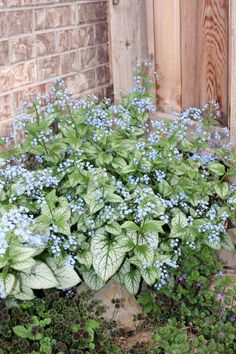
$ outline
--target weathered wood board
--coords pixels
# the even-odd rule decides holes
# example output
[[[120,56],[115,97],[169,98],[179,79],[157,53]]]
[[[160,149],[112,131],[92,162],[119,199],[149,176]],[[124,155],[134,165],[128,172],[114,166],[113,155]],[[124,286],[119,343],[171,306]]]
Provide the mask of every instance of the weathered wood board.
[[[133,85],[133,72],[137,59],[146,59],[148,55],[147,42],[146,5],[144,0],[121,0],[117,1],[109,0],[110,33],[110,42],[111,48],[110,53],[112,69],[112,75],[114,87],[115,100],[119,100],[119,91],[127,92]]]
[[[229,108],[228,112],[229,114],[230,140],[231,142],[236,148],[236,0],[230,0],[229,11],[229,100],[228,104]]]
[[[168,113],[175,111],[180,111],[182,106],[181,99],[181,62],[180,39],[180,0],[159,0],[154,2],[154,21],[155,53],[156,67],[159,77],[157,88],[158,101],[157,106],[159,110]]]
[[[199,105],[203,105],[208,101],[214,99],[220,103],[224,115],[223,119],[227,124],[227,110],[228,88],[228,6],[229,0],[198,0],[197,29],[197,57],[196,80],[196,102],[197,104],[199,99]]]

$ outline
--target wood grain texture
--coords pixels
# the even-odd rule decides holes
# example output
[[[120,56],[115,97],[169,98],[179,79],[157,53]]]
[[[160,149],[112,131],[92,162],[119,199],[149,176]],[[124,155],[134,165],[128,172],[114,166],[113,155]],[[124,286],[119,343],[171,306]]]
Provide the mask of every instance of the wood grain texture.
[[[229,9],[229,67],[230,68],[229,73],[229,117],[230,137],[230,141],[236,149],[236,0],[230,0]]]
[[[197,48],[197,62],[196,85],[196,91],[199,98],[195,100],[201,105],[205,104],[208,101],[214,99],[220,102],[224,116],[223,117],[224,121],[227,122],[227,108],[228,74],[228,0],[200,0],[198,3],[198,25]]]
[[[112,72],[115,100],[119,100],[119,91],[127,92],[133,85],[133,71],[137,59],[146,59],[148,54],[147,44],[146,6],[145,1],[141,0],[119,0],[118,4],[113,6],[113,1],[109,0],[110,24],[110,31],[111,39],[110,37]]]
[[[155,65],[156,61],[155,56],[155,37],[154,16],[154,0],[145,0],[146,12],[146,23],[147,49],[147,59],[154,64],[152,65],[154,66],[149,67],[149,73],[150,77],[154,79],[155,75],[154,70],[155,72]],[[149,89],[149,92],[154,96],[152,97],[156,97],[156,81],[153,87]],[[149,114],[150,120],[155,119],[154,114],[150,112]],[[155,99],[155,104],[157,103]]]
[[[146,10],[146,15],[147,35],[147,44],[148,56],[150,59],[151,60],[155,62],[155,36],[154,17],[154,0],[145,0]]]
[[[157,93],[158,99],[158,110],[170,113],[173,111],[181,111],[181,65],[180,34],[180,0],[154,0],[155,26],[155,53],[157,70],[159,77]]]
[[[197,19],[198,7],[198,0],[180,0],[181,41],[181,71],[182,93],[182,110],[183,110],[189,107],[198,106],[199,104],[196,90],[197,58],[197,31],[198,23]]]

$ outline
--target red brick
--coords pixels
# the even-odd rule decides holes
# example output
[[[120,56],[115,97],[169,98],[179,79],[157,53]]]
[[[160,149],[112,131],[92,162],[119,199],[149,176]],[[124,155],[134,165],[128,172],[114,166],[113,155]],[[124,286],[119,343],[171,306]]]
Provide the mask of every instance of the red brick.
[[[37,60],[38,78],[39,81],[53,78],[58,76],[61,74],[60,65],[60,57],[58,54],[57,56],[49,57]]]
[[[59,32],[58,33],[58,46],[57,50],[60,52],[64,52],[74,48],[71,48],[70,39],[70,35],[72,30],[64,30]]]
[[[33,62],[27,62],[25,63],[11,65],[3,67],[0,68],[0,92],[11,90],[14,88],[20,87],[23,85],[32,84],[35,80],[35,67]]]
[[[77,48],[90,46],[94,44],[94,33],[93,26],[89,25],[85,26],[83,26],[79,28],[71,30],[70,35],[70,41],[71,49],[77,49]]]
[[[51,54],[55,53],[56,49],[56,44],[55,46],[56,39],[55,32],[50,32],[48,33],[38,34],[36,37],[36,56]]]
[[[31,32],[32,30],[32,10],[16,10],[12,11],[0,12],[0,37],[2,36],[19,35],[25,33]]]
[[[69,76],[66,79],[65,77],[65,82],[70,92],[72,92],[75,94],[82,93],[80,92],[86,91],[95,87],[95,69],[89,69],[91,70],[84,71],[84,72]]]
[[[6,94],[8,95],[0,96],[0,120],[4,120],[13,116],[13,102],[12,95],[10,94]]]
[[[67,26],[76,24],[75,23],[75,17],[74,6],[72,5],[69,5],[65,6],[60,6],[56,7],[46,8],[35,9],[35,29],[38,30],[53,28]]]
[[[30,59],[34,57],[34,36],[26,36],[28,37],[23,37],[15,39],[10,41],[11,51],[11,55],[10,62],[13,63],[19,61],[29,60]]]
[[[96,48],[94,47],[90,48],[81,49],[80,53],[81,63],[81,68],[82,70],[93,67],[95,66],[97,61],[96,54]]]
[[[79,83],[80,92],[82,92],[91,89],[95,87],[95,71],[94,69],[90,69],[90,70],[85,71],[80,74]]]
[[[98,64],[104,64],[109,62],[109,49],[108,45],[104,44],[106,45],[101,45],[98,47],[97,48],[97,56]]]
[[[38,85],[28,88],[27,87],[22,90],[23,89],[17,90],[19,91],[14,92],[14,102],[16,109],[17,113],[18,111],[19,105],[22,104],[20,103],[36,96],[38,92],[45,94],[45,84],[41,84],[39,85]]]
[[[14,6],[27,5],[36,5],[52,3],[57,3],[61,1],[59,0],[5,0],[8,7]]]
[[[79,21],[80,25],[82,23],[87,23],[93,21],[98,21],[107,19],[107,3],[106,1],[100,2],[102,1],[95,3],[82,4],[78,4]]]
[[[6,137],[8,136],[9,137],[13,129],[12,128],[12,119],[9,119],[14,115],[10,115],[12,116],[9,116],[9,118],[2,121],[1,120],[0,127],[0,135]],[[0,121],[1,119],[1,112],[0,114]],[[4,115],[3,116],[4,118]]]
[[[0,44],[0,65],[6,65],[8,64],[8,60],[9,50],[8,41],[1,41]]]
[[[103,43],[107,43],[108,41],[108,24],[107,22],[103,22],[95,25],[95,38],[96,44]]]
[[[70,52],[72,53],[68,53],[61,55],[61,69],[62,75],[65,75],[73,72],[78,71],[78,66],[77,53],[75,52]]]
[[[98,85],[100,85],[104,84],[109,83],[110,79],[110,77],[109,66],[101,66],[96,68],[96,84]]]

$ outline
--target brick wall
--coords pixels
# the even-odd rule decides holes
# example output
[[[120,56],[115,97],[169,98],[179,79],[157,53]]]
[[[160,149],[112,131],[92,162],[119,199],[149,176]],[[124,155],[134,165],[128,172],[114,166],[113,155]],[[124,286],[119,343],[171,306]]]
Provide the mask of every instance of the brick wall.
[[[53,79],[59,76],[65,80],[69,89],[77,95],[92,92],[102,96],[109,94],[111,88],[109,74],[107,4],[107,0],[0,0],[0,133],[5,135],[11,124],[11,118],[16,114],[20,101],[37,92],[45,92]]]

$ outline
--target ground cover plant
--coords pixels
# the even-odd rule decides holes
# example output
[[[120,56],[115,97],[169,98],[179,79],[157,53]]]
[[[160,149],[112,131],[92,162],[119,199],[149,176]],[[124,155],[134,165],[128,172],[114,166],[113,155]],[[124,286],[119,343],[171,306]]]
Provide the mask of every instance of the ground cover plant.
[[[89,293],[78,294],[72,290],[66,294],[57,290],[43,292],[40,297],[29,301],[21,302],[19,305],[15,304],[11,307],[7,307],[2,304],[0,308],[0,354],[11,353],[43,353],[47,354],[54,353],[88,354],[92,352],[105,354],[118,353],[117,346],[113,343],[110,330],[110,324],[105,322],[102,317],[103,309],[99,303],[92,299]]]
[[[236,347],[236,288],[233,279],[222,272],[222,267],[213,250],[205,248],[201,253],[191,254],[181,264],[175,275],[175,282],[172,289],[165,285],[158,293],[150,289],[140,294],[138,300],[142,305],[146,315],[144,327],[149,328],[153,334],[153,342],[147,345],[145,350],[145,345],[135,352],[142,353],[162,354],[167,353],[171,354],[190,353],[212,354],[235,353]]]
[[[83,280],[92,290],[98,290],[111,278],[125,285],[130,293],[137,294],[143,281],[158,290],[167,283],[171,286],[174,271],[188,252],[200,252],[206,246],[217,250],[223,247],[230,250],[235,249],[226,231],[227,219],[235,220],[236,186],[227,183],[226,176],[235,176],[235,157],[228,146],[219,146],[219,141],[228,133],[227,129],[213,132],[209,128],[216,123],[215,104],[210,104],[202,109],[191,109],[178,116],[173,122],[153,121],[151,129],[148,121],[148,112],[153,110],[152,99],[147,91],[150,81],[146,73],[147,65],[140,64],[134,89],[123,97],[120,104],[113,105],[108,98],[99,102],[94,96],[82,100],[73,98],[63,86],[61,81],[56,82],[48,96],[38,97],[33,101],[22,106],[22,112],[14,121],[13,139],[18,143],[11,147],[11,140],[2,138],[2,168],[0,172],[1,205],[0,212],[0,246],[0,294],[2,298],[9,297],[25,300],[34,298],[34,289],[56,288],[61,289],[70,288]],[[214,152],[208,150],[214,147]]]

